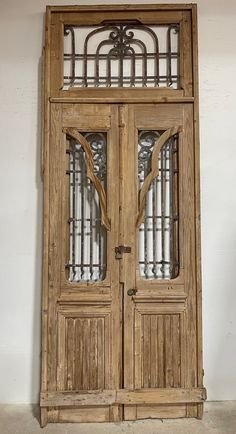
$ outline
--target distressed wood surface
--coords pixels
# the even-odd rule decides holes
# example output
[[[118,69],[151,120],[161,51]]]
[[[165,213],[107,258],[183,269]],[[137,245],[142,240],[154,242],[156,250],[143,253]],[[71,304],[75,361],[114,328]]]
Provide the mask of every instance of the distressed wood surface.
[[[41,406],[54,406],[56,405],[60,407],[67,406],[107,405],[116,404],[124,404],[128,405],[139,404],[161,404],[184,403],[192,403],[203,402],[207,396],[204,388],[189,389],[171,388],[165,388],[147,389],[143,389],[134,391],[125,389],[115,390],[106,390],[86,391],[80,390],[73,393],[67,392],[47,392],[41,393],[41,398],[40,400]]]
[[[203,387],[201,309],[199,169],[198,83],[196,6],[191,4],[171,5],[139,5],[59,6],[47,8],[44,59],[44,126],[42,154],[42,173],[44,181],[44,242],[43,267],[42,324],[41,426],[45,426],[48,422],[102,422],[139,419],[149,417],[201,417],[206,393]],[[180,73],[181,89],[158,88],[74,89],[63,91],[63,24],[100,25],[105,19],[118,20],[138,20],[146,24],[180,23]],[[157,161],[162,141],[179,133],[179,187],[174,193],[174,202],[179,201],[179,250],[180,269],[179,276],[172,280],[146,280],[140,277],[138,262],[138,226],[142,220],[146,194],[152,180],[158,173]],[[67,161],[65,131],[80,142],[86,152],[87,174],[94,184],[99,194],[103,224],[107,230],[107,272],[104,282],[69,282],[65,267],[69,253],[69,232],[66,221],[68,214],[69,183],[64,182]],[[154,146],[151,171],[143,184],[138,204],[137,166],[139,130],[166,130],[161,139]],[[106,193],[95,174],[90,146],[79,131],[106,131],[108,141],[107,156],[107,188]],[[115,247],[121,245],[131,247],[131,253],[124,253],[120,260],[115,259]],[[131,297],[126,293],[130,289],[137,289],[136,295]]]

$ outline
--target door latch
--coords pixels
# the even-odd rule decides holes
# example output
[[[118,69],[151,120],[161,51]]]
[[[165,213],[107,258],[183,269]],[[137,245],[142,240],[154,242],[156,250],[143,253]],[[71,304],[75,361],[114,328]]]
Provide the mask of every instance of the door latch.
[[[123,255],[123,253],[131,253],[131,247],[122,245],[115,247],[115,258],[118,259],[122,259]]]

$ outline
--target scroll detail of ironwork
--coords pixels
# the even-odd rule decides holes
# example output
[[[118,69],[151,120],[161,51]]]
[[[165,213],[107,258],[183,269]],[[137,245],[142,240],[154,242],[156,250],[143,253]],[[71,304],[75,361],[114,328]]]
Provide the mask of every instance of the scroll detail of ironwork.
[[[66,265],[69,275],[69,280],[73,282],[104,280],[106,271],[106,229],[109,230],[110,223],[106,213],[106,145],[106,133],[96,133],[92,132],[80,133],[74,128],[68,128],[63,131],[67,133],[67,141],[68,145],[67,152],[69,156],[69,167],[67,171],[69,178],[69,217],[68,221],[69,225],[69,246],[70,250],[69,255],[69,261]]]
[[[64,88],[77,87],[166,87],[180,88],[179,61],[179,24],[159,25],[152,25],[116,23],[90,27],[80,26],[65,26],[64,33]]]
[[[148,279],[172,279],[178,276],[179,270],[178,219],[178,134],[181,130],[180,126],[166,131],[139,131],[138,171],[139,191],[139,213],[137,217],[137,227],[139,227],[139,268],[141,277]]]

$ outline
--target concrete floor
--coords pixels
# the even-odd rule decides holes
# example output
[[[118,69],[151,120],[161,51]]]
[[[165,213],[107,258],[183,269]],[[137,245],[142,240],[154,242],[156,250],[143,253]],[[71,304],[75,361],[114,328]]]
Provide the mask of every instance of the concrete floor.
[[[49,424],[42,431],[37,420],[38,414],[37,407],[32,407],[25,405],[0,405],[0,434],[55,434],[94,434],[118,434],[122,433],[133,434],[225,434],[236,434],[236,401],[226,401],[222,402],[209,402],[205,404],[205,410],[203,420],[190,419],[168,420],[145,420],[133,422],[89,424]]]

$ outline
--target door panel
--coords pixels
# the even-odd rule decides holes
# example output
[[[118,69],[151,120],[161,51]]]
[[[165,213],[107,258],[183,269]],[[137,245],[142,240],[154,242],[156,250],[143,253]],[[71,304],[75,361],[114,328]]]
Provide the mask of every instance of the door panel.
[[[77,421],[132,420],[145,417],[196,416],[198,403],[202,401],[203,392],[197,382],[196,289],[195,274],[194,171],[193,113],[191,104],[125,104],[119,105],[97,104],[61,104],[51,103],[50,181],[49,298],[48,322],[49,326],[47,367],[48,381],[47,392],[41,394],[41,406],[56,407],[48,411],[49,421]]]
[[[194,310],[196,287],[195,280],[194,219],[193,142],[192,107],[187,105],[163,105],[130,105],[126,118],[129,123],[129,137],[125,145],[127,156],[131,153],[134,157],[129,158],[129,170],[132,174],[125,178],[126,183],[124,187],[126,204],[124,208],[124,221],[130,222],[124,229],[124,238],[129,240],[129,245],[135,246],[135,255],[123,256],[123,267],[129,269],[129,280],[124,279],[124,326],[125,330],[124,341],[124,387],[136,389],[196,387],[197,360],[196,355],[196,315]],[[153,210],[153,192],[154,186],[151,182],[146,190],[143,218],[134,220],[135,211],[139,217],[142,203],[142,188],[137,184],[138,174],[138,143],[140,131],[160,131],[160,135],[152,149],[153,154],[162,134],[169,130],[178,136],[178,168],[171,166],[168,161],[167,171],[178,171],[178,181],[174,188],[175,201],[174,206],[178,208],[178,216],[172,216],[178,220],[176,238],[178,242],[176,255],[179,259],[177,276],[172,278],[163,272],[152,276],[140,275],[140,268],[139,263],[140,257],[139,248],[146,249],[143,254],[152,259],[149,266],[154,267],[153,242],[161,244],[161,236],[154,237],[154,231],[147,222],[150,214]],[[158,149],[159,161],[150,151],[148,157],[151,162],[146,171],[147,178],[158,169],[154,166],[159,164],[159,173],[154,173],[160,185],[156,190],[156,198],[160,203],[160,209],[168,205],[162,203],[163,190],[163,164],[161,152],[167,141],[163,139],[162,148]],[[148,225],[146,246],[141,242],[138,235],[141,220],[141,225]],[[173,225],[171,225],[170,206],[168,203],[170,234],[169,238],[173,236]],[[162,232],[166,231],[167,226],[165,222],[162,228],[153,228]],[[151,207],[147,202],[147,197],[151,193]],[[135,290],[131,297],[127,293],[131,288]],[[163,266],[166,258],[162,256],[162,260],[159,266]],[[170,183],[170,173],[164,180]],[[132,411],[136,418],[138,407]],[[135,220],[136,230],[132,230],[132,225]],[[131,417],[128,409],[127,420]],[[160,218],[163,222],[163,209]],[[129,120],[133,118],[133,127]],[[158,204],[155,211],[158,215]],[[152,234],[151,240],[148,231]],[[142,414],[146,413],[142,408]],[[133,272],[135,268],[135,278]]]
[[[48,391],[83,391],[114,389],[120,389],[121,367],[121,320],[119,274],[119,263],[112,254],[118,244],[119,204],[119,153],[117,124],[118,110],[116,106],[69,105],[51,104],[52,131],[51,136],[50,161],[51,166],[50,235],[50,295],[49,302],[50,322],[48,367],[49,377]],[[98,406],[94,420],[103,420],[105,408]],[[108,406],[112,420],[117,418],[118,405]],[[81,420],[86,419],[86,412],[90,410],[86,405],[80,413]],[[58,409],[56,418],[65,417],[63,411]],[[102,149],[102,140],[106,136],[106,151]],[[102,242],[102,237],[106,237],[106,242]]]
[[[76,306],[72,309],[65,306],[58,311],[59,342],[58,343],[58,383],[60,390],[100,390],[109,388],[111,376],[110,367],[110,360],[111,348],[109,340],[109,336],[111,333],[111,314],[110,307],[85,306]]]
[[[135,388],[139,389],[144,388],[159,388],[184,387],[183,380],[183,351],[184,313],[180,311],[182,306],[157,306],[146,303],[138,303],[135,312]]]

